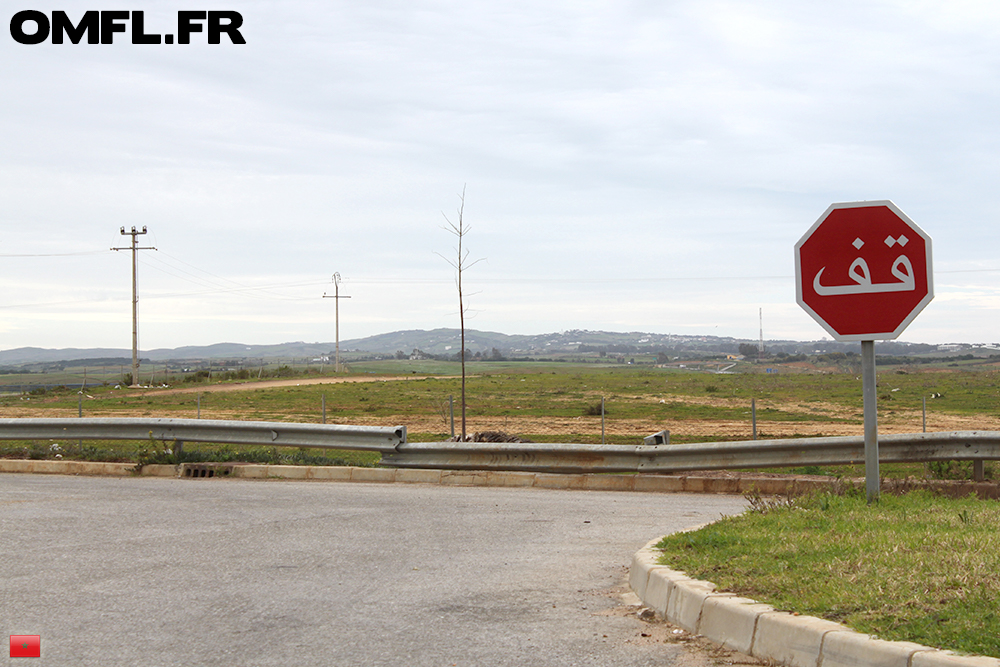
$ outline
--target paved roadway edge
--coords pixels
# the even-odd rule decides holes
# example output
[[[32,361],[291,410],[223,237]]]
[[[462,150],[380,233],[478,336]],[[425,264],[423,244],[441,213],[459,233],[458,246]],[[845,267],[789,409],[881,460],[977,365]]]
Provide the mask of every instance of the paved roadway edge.
[[[891,642],[857,632],[841,624],[819,618],[778,611],[768,605],[730,593],[718,592],[712,582],[692,579],[684,573],[659,564],[658,537],[634,554],[629,572],[629,585],[645,605],[670,622],[689,632],[703,636],[725,647],[759,659],[793,667],[1000,667],[1000,659],[977,656],[965,656],[909,642]]]

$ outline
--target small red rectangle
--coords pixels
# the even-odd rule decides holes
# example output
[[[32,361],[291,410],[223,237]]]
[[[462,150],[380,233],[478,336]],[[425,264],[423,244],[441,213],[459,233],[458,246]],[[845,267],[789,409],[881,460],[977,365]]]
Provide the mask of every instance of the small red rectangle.
[[[40,657],[40,635],[10,635],[10,658],[21,657]]]

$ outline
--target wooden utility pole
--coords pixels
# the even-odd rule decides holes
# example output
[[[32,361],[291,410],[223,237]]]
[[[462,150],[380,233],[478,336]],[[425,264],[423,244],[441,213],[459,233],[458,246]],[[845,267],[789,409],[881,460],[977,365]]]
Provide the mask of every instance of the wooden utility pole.
[[[156,250],[156,247],[137,247],[137,236],[147,234],[147,229],[145,225],[140,232],[133,226],[130,232],[126,232],[125,227],[121,227],[120,231],[122,235],[131,235],[131,247],[119,248],[111,248],[115,251],[130,249],[132,254],[132,378],[131,387],[139,386],[138,332],[137,305],[137,250]]]
[[[352,298],[349,296],[339,296],[339,283],[342,279],[338,271],[333,274],[332,280],[335,286],[335,295],[331,296],[324,293],[323,298],[333,298],[335,301],[335,319],[336,341],[335,372],[339,373],[341,369],[340,364],[339,337],[339,298]]]

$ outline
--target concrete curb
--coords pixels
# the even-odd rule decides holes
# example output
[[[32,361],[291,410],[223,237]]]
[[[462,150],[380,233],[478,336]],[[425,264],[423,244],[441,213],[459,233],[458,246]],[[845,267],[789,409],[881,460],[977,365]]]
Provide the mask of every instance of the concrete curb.
[[[409,468],[379,468],[272,465],[233,463],[191,463],[179,465],[146,465],[140,473],[144,476],[179,477],[199,477],[186,471],[190,468],[211,469],[220,473],[211,476],[244,478],[439,484],[466,486],[497,486],[664,493],[711,493],[736,495],[747,494],[792,496],[835,489],[841,480],[792,477],[767,477],[750,473],[727,477],[692,474],[669,475],[640,473],[630,474],[566,474],[505,471],[445,470]],[[0,459],[0,472],[17,473],[126,476],[133,474],[134,464],[52,460]],[[925,488],[952,497],[963,497],[973,493],[982,498],[1000,498],[1000,484],[944,481],[906,481],[906,488]],[[890,480],[886,480],[884,492],[892,492]]]
[[[233,477],[249,479],[276,479],[386,483],[414,483],[465,486],[514,487],[585,490],[668,493],[712,493],[736,495],[752,491],[764,494],[792,494],[806,492],[809,481],[795,478],[782,479],[747,476],[721,478],[695,475],[627,474],[562,474],[507,471],[441,470],[433,469],[274,465],[235,463],[193,463],[177,465],[150,464],[143,467],[141,476],[176,477],[203,477],[191,472],[195,469],[214,471],[211,477]],[[0,459],[0,473],[69,474],[127,476],[133,474],[134,464],[43,460]]]
[[[764,660],[792,667],[1000,667],[1000,659],[977,656],[965,656],[908,642],[892,642],[874,638],[831,621],[774,610],[771,606],[729,593],[718,592],[714,583],[692,579],[682,572],[672,570],[658,563],[659,553],[654,547],[661,539],[654,539],[634,555],[629,574],[630,586],[644,604],[672,623],[730,649]]]
[[[0,459],[0,472],[17,473],[35,473],[81,475],[109,475],[116,476],[129,475],[136,465],[129,463],[115,463],[80,461]]]
[[[464,486],[492,486],[614,491],[739,494],[751,491],[767,494],[803,493],[806,489],[802,480],[794,478],[782,479],[747,476],[724,478],[693,475],[625,474],[564,474],[506,471],[442,470],[432,469],[273,465],[234,463],[200,463],[176,465],[149,464],[143,467],[141,476],[185,477],[186,468],[208,468],[220,472],[213,477],[371,482],[380,483],[416,483]],[[67,461],[13,459],[0,459],[0,473],[71,474],[125,476],[133,474],[135,464]]]

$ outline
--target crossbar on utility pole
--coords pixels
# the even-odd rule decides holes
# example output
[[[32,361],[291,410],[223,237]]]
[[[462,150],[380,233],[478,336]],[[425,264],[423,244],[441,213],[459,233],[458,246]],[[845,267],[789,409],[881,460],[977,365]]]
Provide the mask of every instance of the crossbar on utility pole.
[[[147,227],[143,226],[140,232],[133,226],[128,233],[123,225],[119,232],[124,236],[131,236],[131,246],[123,248],[114,247],[110,249],[116,251],[130,249],[132,254],[132,381],[130,386],[134,387],[139,386],[138,334],[137,305],[137,250],[156,250],[156,247],[138,247],[137,242],[137,236],[147,234]]]
[[[335,288],[335,296],[329,296],[324,293],[323,298],[333,298],[335,301],[335,315],[336,345],[335,372],[340,373],[339,331],[339,299],[344,298],[352,298],[349,296],[339,296],[339,283],[341,279],[339,272],[335,272],[332,278]]]

